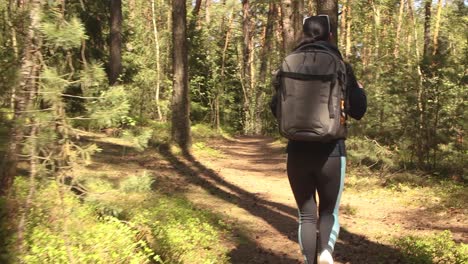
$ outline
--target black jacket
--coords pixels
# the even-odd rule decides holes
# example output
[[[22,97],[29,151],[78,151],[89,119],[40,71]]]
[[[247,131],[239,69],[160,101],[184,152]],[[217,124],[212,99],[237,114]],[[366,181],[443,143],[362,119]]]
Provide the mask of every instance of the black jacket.
[[[347,80],[346,84],[349,97],[349,105],[347,114],[356,120],[360,120],[364,115],[367,109],[367,98],[364,89],[360,88],[355,76],[352,68],[349,63],[345,63],[346,67]],[[338,140],[335,142],[328,143],[312,142],[300,142],[289,140],[287,151],[301,151],[316,150],[320,152],[327,152],[331,156],[345,156],[345,151],[344,140]],[[341,58],[343,58],[337,47],[329,42],[323,41],[314,42],[324,46],[333,51]],[[271,99],[270,107],[273,114],[276,118],[277,96],[277,90]],[[298,49],[305,45],[311,43],[305,41],[300,43],[296,49]],[[275,88],[279,86],[279,83],[274,83]],[[277,78],[274,78],[274,82],[276,82]]]

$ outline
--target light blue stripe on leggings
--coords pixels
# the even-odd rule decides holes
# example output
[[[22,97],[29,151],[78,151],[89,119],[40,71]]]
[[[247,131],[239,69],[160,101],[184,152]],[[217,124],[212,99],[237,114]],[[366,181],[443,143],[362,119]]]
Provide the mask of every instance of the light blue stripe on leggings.
[[[333,250],[339,234],[340,229],[339,218],[338,219],[340,201],[344,186],[344,182],[346,167],[346,158],[345,156],[341,156],[341,172],[340,187],[333,213],[334,223],[330,236],[330,238],[328,244],[331,248]]]
[[[298,209],[299,219],[298,236],[298,237],[299,244],[301,249],[302,254],[304,251],[302,240],[301,231],[302,233],[302,218],[300,214],[300,212]],[[309,264],[307,257],[308,256],[303,255],[305,263],[305,264]]]

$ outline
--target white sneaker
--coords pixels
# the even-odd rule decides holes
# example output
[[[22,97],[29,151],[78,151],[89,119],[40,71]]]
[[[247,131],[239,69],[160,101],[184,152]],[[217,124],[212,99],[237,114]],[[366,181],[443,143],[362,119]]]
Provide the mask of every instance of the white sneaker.
[[[334,262],[331,253],[327,250],[322,251],[322,252],[319,257],[318,264],[333,264]]]

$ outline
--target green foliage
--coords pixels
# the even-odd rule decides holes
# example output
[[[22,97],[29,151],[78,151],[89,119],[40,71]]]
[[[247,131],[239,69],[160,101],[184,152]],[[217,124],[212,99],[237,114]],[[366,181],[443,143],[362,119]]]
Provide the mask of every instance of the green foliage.
[[[68,20],[62,20],[61,15],[57,12],[51,12],[51,15],[54,16],[54,19],[48,19],[44,20],[41,24],[40,29],[43,34],[46,41],[46,45],[50,45],[54,48],[62,48],[66,50],[80,47],[82,40],[86,38],[85,30],[82,23],[78,18],[74,17]],[[61,21],[58,24],[57,21]]]
[[[150,141],[156,144],[162,144],[170,142],[171,134],[171,128],[170,123],[164,122],[151,122],[150,127],[154,130],[152,140]]]
[[[114,184],[108,174],[84,175],[78,181],[90,192],[85,198],[85,205],[93,208],[95,212],[103,218],[112,217],[125,220],[128,225],[136,228],[148,245],[161,259],[165,263],[228,263],[228,249],[221,243],[228,228],[219,218],[207,211],[197,208],[183,197],[162,195],[153,192],[153,185],[158,184],[154,176],[146,172],[128,176],[122,179],[116,179],[118,183]]]
[[[161,197],[155,201],[153,206],[138,212],[135,216],[134,220],[138,225],[142,224],[151,228],[152,235],[158,248],[157,252],[161,255],[165,262],[172,263],[229,263],[228,253],[227,249],[220,244],[221,236],[220,227],[225,229],[224,224],[206,212],[194,208],[192,204],[183,199],[166,197]]]
[[[104,91],[104,89],[107,89],[107,77],[102,64],[96,63],[92,63],[82,70],[80,74],[81,88],[83,95],[88,97],[99,96],[100,92]]]
[[[142,151],[148,147],[149,140],[150,140],[153,135],[153,130],[148,128],[146,128],[136,133],[130,130],[128,130],[124,131],[122,137],[129,142],[130,142],[133,147],[138,151]]]
[[[26,235],[27,249],[24,255],[18,256],[19,260],[26,263],[68,263],[72,262],[81,263],[150,263],[155,255],[143,240],[138,239],[139,231],[130,225],[124,223],[113,217],[98,217],[94,212],[94,208],[79,201],[73,194],[54,182],[49,182],[43,184],[36,192],[36,198],[28,216]],[[29,188],[25,182],[17,181],[15,187],[15,192],[24,193]]]
[[[367,138],[356,137],[352,137],[347,139],[347,143],[348,157],[351,163],[359,165],[365,165],[370,168],[391,169],[396,167],[395,160],[395,151],[390,150],[388,147],[380,145],[376,140],[372,140]]]
[[[60,76],[55,68],[46,68],[41,74],[40,78],[42,87],[41,96],[44,101],[51,104],[57,104],[62,102],[62,95],[69,84],[70,86],[70,82]]]
[[[12,229],[11,220],[10,216],[8,212],[8,200],[4,197],[0,197],[0,236],[2,239],[0,242],[0,263],[11,263],[12,261],[11,246],[10,244],[14,233]]]
[[[130,104],[128,102],[128,96],[123,86],[113,86],[108,90],[102,92],[99,98],[95,101],[89,103],[88,108],[90,112],[90,116],[92,120],[92,125],[99,128],[114,127],[118,125],[122,119],[126,117],[128,113],[130,108]]]
[[[208,125],[208,124],[201,123],[199,124],[193,125],[191,128],[192,136],[195,140],[196,141],[201,140],[205,140],[207,139],[220,137],[220,133]]]
[[[120,182],[120,189],[124,192],[128,193],[135,192],[139,193],[150,192],[152,187],[152,185],[154,182],[154,177],[153,177],[145,171],[142,175],[135,175],[131,176]]]
[[[468,245],[463,243],[458,244],[453,241],[451,232],[446,230],[426,237],[419,237],[409,236],[401,238],[395,240],[395,244],[406,256],[408,263],[417,264],[430,264],[434,263],[445,264],[463,264],[468,262]]]

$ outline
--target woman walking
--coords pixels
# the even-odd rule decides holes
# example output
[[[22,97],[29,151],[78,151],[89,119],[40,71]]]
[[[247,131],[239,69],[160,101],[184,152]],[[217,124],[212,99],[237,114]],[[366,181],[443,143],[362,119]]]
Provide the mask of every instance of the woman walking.
[[[333,264],[332,254],[338,237],[340,227],[338,216],[338,210],[343,189],[346,164],[345,138],[340,138],[326,143],[320,142],[289,140],[287,148],[288,157],[287,162],[287,172],[291,188],[297,204],[299,213],[299,222],[298,239],[306,264],[314,264],[318,260],[318,264]],[[342,60],[342,56],[336,46],[330,42],[332,35],[328,16],[323,15],[305,18],[303,26],[303,37],[295,50],[307,51],[308,47],[314,47],[318,45],[332,52]],[[357,81],[350,65],[346,63],[346,84],[347,101],[346,114],[357,120],[361,119],[366,112],[367,104],[365,92]],[[277,109],[277,94],[274,94],[271,105],[272,111],[276,117]],[[318,206],[314,196],[318,193]]]

